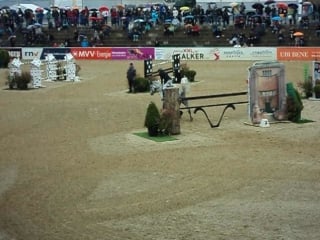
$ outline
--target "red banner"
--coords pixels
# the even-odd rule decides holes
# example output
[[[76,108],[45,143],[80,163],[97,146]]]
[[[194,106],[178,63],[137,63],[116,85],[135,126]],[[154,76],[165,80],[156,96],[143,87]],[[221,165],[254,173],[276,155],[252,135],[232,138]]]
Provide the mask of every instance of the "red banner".
[[[80,47],[78,48],[71,48],[71,53],[76,60],[85,60],[83,59],[90,60],[111,60],[112,56],[112,52],[111,48],[107,48],[101,47],[103,48],[87,47]]]
[[[282,60],[297,61],[306,61],[319,60],[320,58],[320,48],[310,47],[279,47],[281,48],[277,48],[277,60],[282,61]]]

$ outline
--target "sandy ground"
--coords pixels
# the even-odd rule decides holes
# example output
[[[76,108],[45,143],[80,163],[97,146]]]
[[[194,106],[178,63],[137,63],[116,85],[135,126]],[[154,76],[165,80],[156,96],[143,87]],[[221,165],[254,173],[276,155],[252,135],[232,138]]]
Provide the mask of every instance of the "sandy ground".
[[[228,239],[232,240],[265,239],[320,239],[320,159],[319,155],[320,117],[320,102],[304,100],[303,117],[317,122],[305,124],[284,123],[272,124],[270,128],[262,128],[244,125],[248,118],[246,105],[237,105],[236,111],[228,110],[219,128],[211,129],[203,114],[199,112],[194,117],[194,121],[190,122],[186,113],[181,118],[181,132],[177,141],[158,143],[135,136],[134,132],[144,131],[143,123],[146,107],[151,100],[161,106],[160,96],[145,94],[127,94],[125,71],[129,62],[81,61],[81,82],[74,83],[60,82],[44,82],[45,88],[25,91],[7,90],[5,85],[7,70],[1,70],[0,93],[0,240],[82,240],[115,240],[119,239],[146,240],[189,240]],[[192,84],[190,96],[227,92],[246,91],[247,69],[252,62],[188,62],[189,67],[197,71],[196,82]],[[287,81],[297,82],[303,79],[304,62],[286,63]],[[213,121],[218,118],[221,108],[212,108],[207,111]],[[143,62],[135,62],[139,73],[143,75]]]

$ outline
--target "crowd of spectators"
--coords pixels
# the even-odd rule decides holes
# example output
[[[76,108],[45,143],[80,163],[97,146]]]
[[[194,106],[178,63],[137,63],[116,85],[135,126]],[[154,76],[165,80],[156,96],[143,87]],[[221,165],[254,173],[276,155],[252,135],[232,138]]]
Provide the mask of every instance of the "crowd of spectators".
[[[85,46],[102,44],[112,33],[113,29],[122,29],[131,41],[138,41],[153,28],[162,29],[164,36],[173,37],[178,29],[182,29],[187,36],[200,36],[203,25],[210,26],[213,37],[222,38],[226,29],[234,29],[233,34],[228,36],[230,45],[237,46],[253,46],[258,43],[267,31],[271,31],[277,39],[279,44],[286,44],[289,40],[291,45],[300,46],[305,44],[303,35],[295,36],[296,29],[308,29],[311,21],[320,22],[315,10],[311,12],[307,9],[305,14],[298,19],[297,7],[293,5],[276,5],[270,0],[270,4],[254,4],[249,11],[243,3],[219,7],[215,4],[211,4],[205,9],[198,5],[193,9],[182,9],[170,8],[163,4],[150,4],[142,6],[118,5],[111,8],[103,7],[95,9],[62,8],[53,7],[49,9],[40,8],[34,11],[17,9],[17,11],[7,8],[1,8],[0,15],[0,37],[3,45],[15,46],[15,37],[17,33],[23,34],[24,44],[28,46],[40,43],[45,44],[54,44],[60,46],[68,46],[71,42],[70,33],[62,43],[57,44],[50,30],[54,28],[58,30],[73,28],[73,41]],[[320,23],[314,35],[320,37]],[[91,35],[82,29],[92,29]],[[44,31],[44,21],[47,26]],[[249,29],[249,34],[244,32]]]

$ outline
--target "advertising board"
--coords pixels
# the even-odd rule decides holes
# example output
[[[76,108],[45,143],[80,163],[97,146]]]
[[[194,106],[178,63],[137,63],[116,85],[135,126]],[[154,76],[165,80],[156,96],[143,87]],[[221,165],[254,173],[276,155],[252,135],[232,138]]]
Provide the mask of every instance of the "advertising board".
[[[10,58],[18,58],[22,59],[22,49],[20,48],[3,48],[6,49],[8,51]]]
[[[320,58],[320,48],[312,47],[280,47],[278,48],[277,49],[277,60],[282,61],[308,61],[319,60]]]
[[[181,61],[186,60],[194,61],[205,60],[211,60],[215,61],[222,60],[230,60],[239,61],[243,60],[262,61],[271,61],[276,60],[276,48],[263,48],[251,47],[243,48],[225,47],[217,48],[213,47],[209,48],[155,48],[155,60],[167,60],[171,59],[171,56],[175,54],[180,54]]]
[[[34,58],[40,59],[41,56],[43,51],[43,48],[32,47],[28,47],[26,48],[22,48],[22,59],[25,60],[31,60],[36,59]]]

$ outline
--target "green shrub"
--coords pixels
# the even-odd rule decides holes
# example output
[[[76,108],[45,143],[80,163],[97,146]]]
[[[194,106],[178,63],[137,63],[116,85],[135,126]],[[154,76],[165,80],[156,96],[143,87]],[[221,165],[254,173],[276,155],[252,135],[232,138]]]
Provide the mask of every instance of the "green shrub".
[[[8,77],[8,84],[10,89],[12,89],[16,88],[21,90],[25,90],[28,89],[28,85],[31,81],[32,78],[30,72],[22,72],[21,75],[16,75],[12,77]]]
[[[300,82],[299,81],[298,86],[301,88],[305,98],[307,98],[312,97],[313,89],[313,87],[312,78],[309,76],[310,77],[302,82]]]
[[[0,68],[7,68],[10,61],[10,57],[8,51],[4,49],[0,49]]]
[[[287,104],[288,120],[294,122],[299,122],[301,119],[301,113],[304,107],[303,104],[300,93],[298,91],[296,88],[294,88],[292,83],[287,83],[287,91],[288,95],[287,100]]]
[[[195,81],[196,71],[194,70],[190,70],[189,66],[186,65],[188,64],[181,64],[181,69],[180,74],[182,78],[184,76],[188,78],[189,82],[193,82]]]
[[[190,82],[194,82],[195,81],[196,71],[192,70],[188,70],[190,71],[186,71],[184,74],[188,79]]]
[[[154,102],[150,102],[147,108],[146,114],[145,117],[144,126],[148,129],[148,133],[150,136],[154,136],[158,135],[159,130],[160,118],[160,112],[158,108]]]
[[[135,92],[148,92],[150,89],[150,84],[148,79],[141,77],[137,77],[134,82],[134,88]]]

